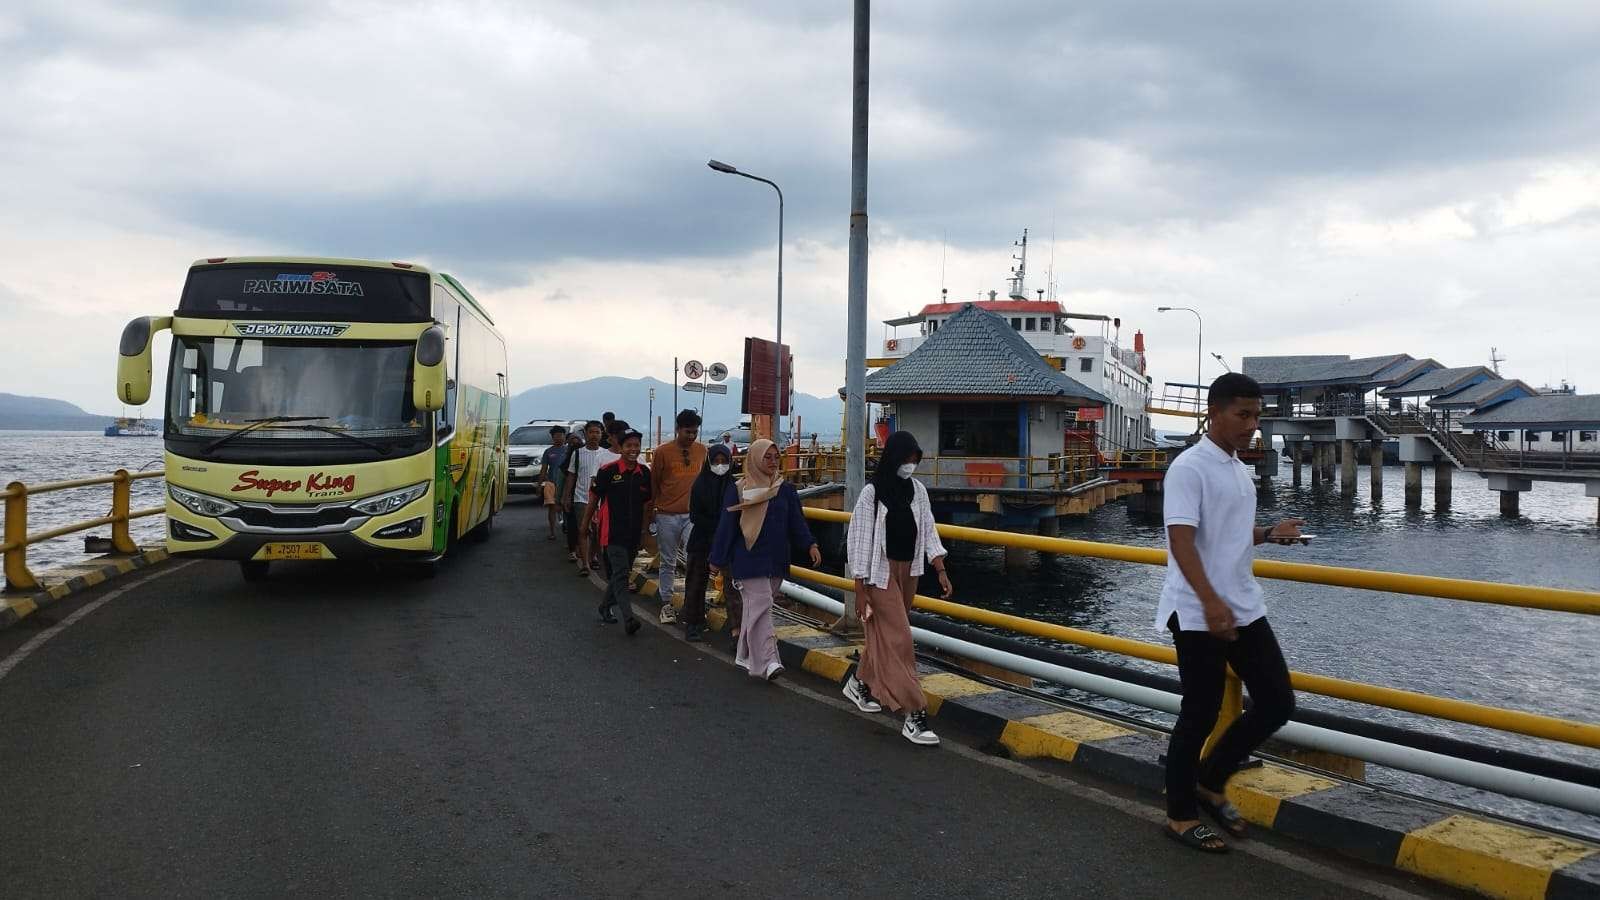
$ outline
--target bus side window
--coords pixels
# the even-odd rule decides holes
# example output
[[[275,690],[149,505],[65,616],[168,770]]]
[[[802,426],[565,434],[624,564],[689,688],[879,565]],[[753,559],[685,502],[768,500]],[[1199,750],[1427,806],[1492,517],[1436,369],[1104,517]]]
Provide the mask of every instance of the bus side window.
[[[460,305],[449,293],[435,284],[433,294],[435,318],[444,329],[446,336],[447,388],[445,406],[440,413],[436,433],[441,437],[451,433],[455,427],[458,384],[461,379],[459,352],[458,328],[460,317]]]

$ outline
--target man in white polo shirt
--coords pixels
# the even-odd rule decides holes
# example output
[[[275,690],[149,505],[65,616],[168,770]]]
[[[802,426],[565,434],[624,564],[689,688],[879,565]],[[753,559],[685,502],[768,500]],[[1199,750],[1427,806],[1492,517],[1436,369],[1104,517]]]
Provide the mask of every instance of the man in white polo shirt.
[[[1219,377],[1209,388],[1207,435],[1173,461],[1164,479],[1164,514],[1169,550],[1168,568],[1155,623],[1173,634],[1183,692],[1181,711],[1170,741],[1166,760],[1167,836],[1197,850],[1216,853],[1229,849],[1221,836],[1198,820],[1203,808],[1224,831],[1237,838],[1246,837],[1246,823],[1224,794],[1227,781],[1254,749],[1286,722],[1295,705],[1288,669],[1266,617],[1262,589],[1252,576],[1253,546],[1264,542],[1291,543],[1298,541],[1300,520],[1287,518],[1271,528],[1256,525],[1256,488],[1250,469],[1237,458],[1237,452],[1248,447],[1257,430],[1262,406],[1261,386],[1244,374],[1230,373]],[[1222,734],[1208,759],[1200,761],[1200,753],[1218,718],[1229,664],[1247,687],[1252,706]]]

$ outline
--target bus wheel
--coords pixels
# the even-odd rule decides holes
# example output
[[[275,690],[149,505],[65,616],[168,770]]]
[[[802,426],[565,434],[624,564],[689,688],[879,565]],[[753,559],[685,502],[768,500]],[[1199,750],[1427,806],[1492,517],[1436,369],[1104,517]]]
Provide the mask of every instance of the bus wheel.
[[[266,579],[269,569],[269,565],[267,561],[254,560],[240,561],[241,575],[246,582],[257,582]]]

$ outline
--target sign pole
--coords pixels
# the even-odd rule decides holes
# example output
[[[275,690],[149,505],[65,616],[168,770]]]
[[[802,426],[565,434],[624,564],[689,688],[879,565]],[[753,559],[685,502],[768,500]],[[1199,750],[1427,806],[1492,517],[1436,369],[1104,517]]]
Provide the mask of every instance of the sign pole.
[[[679,400],[678,395],[679,373],[679,359],[674,356],[674,361],[672,377],[673,391],[673,409],[672,411],[674,418],[678,411],[678,406]]]

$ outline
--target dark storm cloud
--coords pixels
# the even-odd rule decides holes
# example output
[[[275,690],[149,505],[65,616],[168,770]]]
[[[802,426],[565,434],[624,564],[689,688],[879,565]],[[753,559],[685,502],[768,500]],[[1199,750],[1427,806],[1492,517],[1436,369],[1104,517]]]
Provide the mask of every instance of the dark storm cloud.
[[[1476,3],[975,3],[877,4],[874,28],[871,216],[902,235],[990,245],[1055,216],[1063,236],[1174,221],[1222,221],[1304,190],[1356,188],[1396,177],[1592,152],[1600,143],[1600,116],[1591,99],[1600,77],[1600,18],[1587,3],[1522,8]],[[704,160],[715,155],[779,181],[785,188],[790,234],[838,242],[845,234],[849,175],[849,4],[540,4],[537,10],[588,45],[588,66],[477,82],[473,63],[504,49],[438,41],[443,58],[459,60],[460,83],[444,86],[472,103],[467,125],[580,134],[583,156],[606,164],[580,173],[576,157],[546,158],[507,141],[505,188],[460,190],[446,177],[396,177],[386,186],[352,189],[314,167],[242,181],[145,179],[128,172],[124,191],[190,225],[272,245],[390,256],[446,255],[506,269],[564,257],[659,259],[742,253],[771,243],[771,198],[764,186],[707,171]],[[175,1],[141,8],[139,22],[170,20],[175,41],[206,41],[229,29],[290,31],[305,9]],[[117,38],[76,18],[40,14],[11,42],[57,60]],[[1436,202],[1437,178],[1371,198],[1396,209]],[[265,139],[289,143],[306,132],[277,106],[258,123]],[[557,79],[573,105],[557,108],[521,95],[524,82]],[[226,64],[205,46],[175,46],[151,37],[144,52],[194,50],[200,63]],[[455,106],[436,97],[420,113],[447,129]],[[270,93],[286,73],[269,68],[239,73]],[[403,78],[407,61],[398,57],[372,84]],[[375,137],[368,151],[378,166],[394,150]],[[371,99],[401,107],[416,100],[402,91]],[[437,138],[421,128],[413,140],[430,150]],[[362,25],[347,40],[381,40]],[[667,101],[681,118],[645,106]],[[511,177],[531,169],[545,176],[534,181]]]

